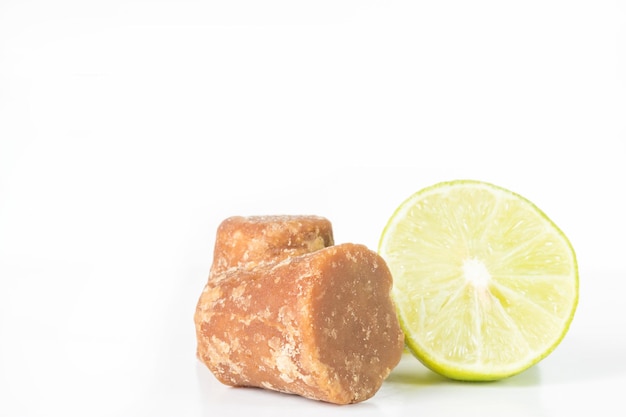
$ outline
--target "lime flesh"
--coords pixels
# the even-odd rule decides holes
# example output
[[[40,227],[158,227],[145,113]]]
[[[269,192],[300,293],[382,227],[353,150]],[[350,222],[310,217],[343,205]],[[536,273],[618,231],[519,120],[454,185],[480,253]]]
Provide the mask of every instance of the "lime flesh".
[[[492,184],[470,180],[459,180],[432,185],[415,193],[402,203],[389,220],[380,239],[379,252],[388,264],[394,278],[393,295],[408,348],[421,362],[434,371],[450,378],[462,380],[496,380],[519,373],[534,365],[553,351],[566,334],[574,315],[578,300],[578,273],[575,253],[567,237],[541,210],[522,196]]]

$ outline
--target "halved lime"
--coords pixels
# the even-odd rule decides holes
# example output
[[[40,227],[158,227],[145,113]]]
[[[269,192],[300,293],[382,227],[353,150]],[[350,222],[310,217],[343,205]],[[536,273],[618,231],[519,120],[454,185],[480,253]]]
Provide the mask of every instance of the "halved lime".
[[[433,185],[413,194],[398,207],[386,225],[379,244],[379,252],[386,261],[393,275],[394,283],[392,292],[408,348],[421,362],[434,371],[450,378],[462,380],[497,380],[524,371],[544,358],[555,349],[565,335],[573,318],[578,300],[578,272],[575,252],[567,237],[543,212],[527,199],[504,188],[480,181],[458,180]]]

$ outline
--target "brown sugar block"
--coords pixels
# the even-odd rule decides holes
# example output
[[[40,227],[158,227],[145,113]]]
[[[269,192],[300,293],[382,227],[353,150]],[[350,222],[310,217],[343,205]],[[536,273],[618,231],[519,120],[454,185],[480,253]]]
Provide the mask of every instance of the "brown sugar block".
[[[390,296],[392,277],[383,259],[365,246],[349,243],[329,247],[274,263],[266,263],[250,269],[231,269],[212,277],[202,292],[195,315],[199,357],[222,383],[229,385],[262,387],[338,404],[356,403],[367,399],[376,393],[389,373],[398,363],[403,351],[403,337]]]
[[[214,250],[214,258],[211,270],[211,276],[229,268],[251,268],[260,263],[269,261],[273,262],[317,250],[334,244],[331,222],[320,216],[292,215],[274,216],[254,216],[246,217],[236,216],[228,218],[222,222],[218,228]]]

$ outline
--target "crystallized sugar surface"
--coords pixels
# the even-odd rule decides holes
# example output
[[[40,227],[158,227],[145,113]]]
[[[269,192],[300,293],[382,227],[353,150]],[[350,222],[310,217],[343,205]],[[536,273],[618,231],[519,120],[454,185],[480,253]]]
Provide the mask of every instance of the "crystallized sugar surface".
[[[333,245],[331,225],[326,219],[309,216],[261,216],[252,218],[229,218],[220,226],[211,274],[198,302],[195,318],[198,341],[198,356],[222,383],[239,386],[254,386],[301,395],[309,398],[341,404],[363,401],[373,395],[399,360],[403,349],[403,338],[390,297],[391,275],[382,258],[362,245],[349,244]]]

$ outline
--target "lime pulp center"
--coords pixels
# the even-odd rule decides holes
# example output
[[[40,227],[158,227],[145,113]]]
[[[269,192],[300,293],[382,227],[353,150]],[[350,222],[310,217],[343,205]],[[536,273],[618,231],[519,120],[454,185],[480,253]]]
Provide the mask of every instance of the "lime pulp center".
[[[476,288],[486,288],[491,280],[491,276],[484,263],[478,259],[474,258],[471,258],[464,261],[463,266],[463,274],[467,282],[474,286]]]

